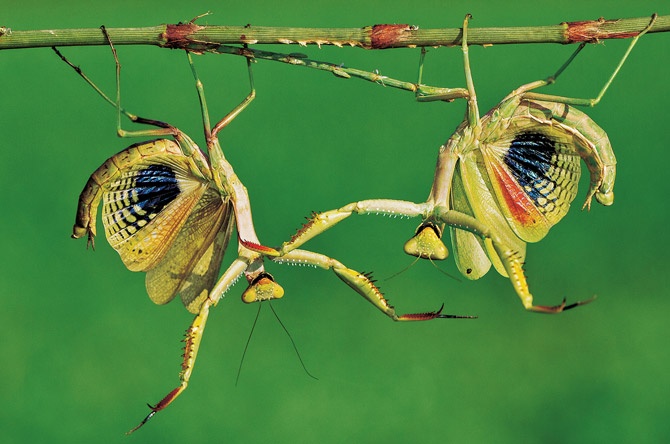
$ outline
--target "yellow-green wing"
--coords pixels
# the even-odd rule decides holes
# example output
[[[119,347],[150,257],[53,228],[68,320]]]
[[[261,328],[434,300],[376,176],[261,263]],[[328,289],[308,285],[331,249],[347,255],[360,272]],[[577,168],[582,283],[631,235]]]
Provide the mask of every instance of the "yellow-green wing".
[[[234,217],[232,206],[228,197],[224,200],[216,189],[209,187],[197,203],[160,262],[153,268],[147,272],[146,285],[149,296],[154,303],[164,304],[170,301],[179,293],[186,308],[193,313],[198,313],[200,307],[217,279],[222,257],[231,234]]]
[[[474,280],[478,279],[486,274],[489,270],[491,266],[491,262],[488,257],[481,239],[470,232],[462,229],[458,229],[450,226],[450,232],[452,243],[454,259],[458,269],[462,275],[469,279]],[[462,180],[459,161],[451,184],[450,207],[455,210],[474,217],[475,216],[464,188]]]
[[[570,204],[575,198],[580,175],[580,157],[571,141],[571,137],[557,127],[535,123],[526,118],[516,126],[511,126],[501,134],[495,131],[483,138],[479,149],[486,169],[482,173],[497,202],[498,207],[517,236],[527,242],[536,242],[543,238],[552,226],[556,224],[568,212]]]
[[[106,190],[103,194],[103,221],[107,238],[110,244],[120,255],[127,268],[132,271],[148,271],[161,261],[189,216],[198,203],[209,186],[206,181],[191,174],[192,160],[180,154],[170,153],[160,153],[149,157],[144,157],[125,167],[111,180],[106,184]]]
[[[522,106],[517,109],[515,120],[532,119],[534,124],[550,125],[556,132],[561,131],[568,137],[570,145],[586,164],[590,174],[590,185],[583,208],[589,208],[593,197],[600,203],[604,205],[612,205],[614,197],[613,189],[616,175],[616,159],[608,137],[605,131],[594,122],[590,117],[579,110],[568,105],[552,102],[522,100]],[[525,109],[524,113],[518,110]]]
[[[222,260],[231,236],[234,219],[232,205],[229,204],[226,211],[230,212],[231,216],[229,217],[224,213],[224,223],[218,231],[214,240],[203,254],[198,262],[192,271],[190,276],[182,285],[179,292],[184,305],[191,313],[198,313],[202,304],[209,295],[218,278]]]
[[[168,155],[182,156],[181,147],[176,142],[166,139],[158,139],[132,145],[108,159],[97,169],[92,173],[79,197],[77,212],[72,237],[79,238],[88,235],[89,244],[93,245],[96,234],[96,221],[97,209],[105,191],[108,191],[110,183],[135,164],[141,161],[147,162],[154,156],[164,156]]]
[[[508,247],[516,252],[521,261],[525,260],[526,243],[515,234],[510,227],[504,215],[501,211],[492,192],[484,170],[482,168],[483,161],[482,154],[479,150],[472,150],[461,157],[454,179],[455,189],[458,193],[458,186],[462,187],[472,215],[478,220],[486,224],[497,235],[498,239]],[[497,272],[503,276],[507,277],[507,273],[497,253],[490,240],[482,241],[477,238]]]

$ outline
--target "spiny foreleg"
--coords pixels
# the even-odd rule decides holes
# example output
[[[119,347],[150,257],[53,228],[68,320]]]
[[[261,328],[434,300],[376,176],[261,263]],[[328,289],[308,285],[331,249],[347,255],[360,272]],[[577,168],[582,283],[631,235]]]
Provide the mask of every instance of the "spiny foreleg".
[[[151,410],[149,414],[136,426],[126,433],[131,434],[140,428],[158,412],[164,409],[169,405],[187,388],[194,366],[198,351],[203,335],[206,323],[209,313],[209,308],[211,304],[211,300],[207,299],[204,303],[200,311],[186,332],[184,340],[184,348],[182,364],[182,369],[179,376],[180,380],[180,385],[171,391],[155,405],[148,405]]]
[[[319,213],[314,213],[289,241],[283,243],[280,249],[280,255],[284,255],[298,248],[309,240],[313,238],[339,223],[353,214],[377,214],[389,216],[414,217],[423,215],[428,212],[428,204],[417,204],[412,202],[406,201],[383,199],[373,199],[350,203],[338,209]]]
[[[429,320],[439,318],[475,318],[472,316],[464,316],[444,314],[441,313],[443,306],[438,310],[429,312],[398,315],[393,306],[390,305],[373,279],[371,273],[362,273],[352,269],[348,268],[340,262],[327,256],[320,254],[304,250],[294,250],[280,257],[274,258],[272,260],[279,263],[285,263],[297,265],[306,265],[318,267],[325,269],[332,269],[335,274],[350,287],[394,321],[418,321]]]

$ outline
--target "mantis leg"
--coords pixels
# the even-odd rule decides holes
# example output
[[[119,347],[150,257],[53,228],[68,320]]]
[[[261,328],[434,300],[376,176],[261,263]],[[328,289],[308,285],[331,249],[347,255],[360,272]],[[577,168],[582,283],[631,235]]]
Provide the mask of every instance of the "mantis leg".
[[[182,358],[181,371],[179,375],[180,384],[154,405],[149,405],[150,413],[135,427],[126,434],[130,434],[140,428],[158,412],[164,409],[186,390],[195,365],[197,355],[209,314],[210,307],[216,306],[223,295],[251,265],[258,258],[253,252],[249,255],[242,254],[235,260],[221,277],[201,306],[200,310],[186,332],[184,342],[184,350]],[[253,280],[242,296],[245,302],[252,302],[246,300],[252,295],[261,300],[279,298],[283,295],[283,289],[277,284],[264,272],[258,278]],[[271,295],[271,297],[262,297],[265,295]]]
[[[445,207],[438,207],[436,210],[436,216],[444,223],[457,229],[466,230],[480,237],[486,242],[491,242],[495,250],[502,262],[512,284],[515,290],[526,310],[543,313],[557,313],[568,310],[587,303],[591,302],[592,299],[577,302],[567,305],[565,299],[561,304],[554,306],[542,306],[533,304],[533,297],[529,290],[525,275],[523,268],[523,264],[518,253],[505,245],[494,231],[486,225],[473,217],[457,211],[449,210]]]
[[[465,74],[466,78],[467,88],[439,88],[422,85],[423,66],[427,49],[423,48],[421,50],[417,88],[415,95],[416,100],[420,102],[441,101],[452,101],[457,98],[466,98],[468,101],[468,120],[471,126],[475,126],[479,119],[477,101],[470,68],[467,41],[467,32],[468,22],[472,15],[469,14],[465,17],[463,26],[462,49],[464,57]]]
[[[103,99],[117,110],[117,134],[121,137],[133,137],[176,136],[181,133],[178,129],[164,122],[151,119],[147,119],[130,113],[121,107],[120,102],[120,70],[121,66],[114,46],[110,39],[105,27],[101,25],[101,30],[107,41],[110,47],[115,60],[116,68],[116,83],[117,89],[115,101],[110,98],[91,80],[83,72],[80,68],[69,61],[56,47],[52,47],[53,51],[95,90]],[[121,113],[133,122],[150,125],[159,127],[151,130],[129,131],[123,130],[121,127]]]
[[[136,426],[126,433],[131,434],[140,428],[158,412],[164,409],[174,401],[187,387],[194,367],[197,354],[203,335],[206,323],[209,313],[209,307],[214,303],[208,298],[203,304],[199,313],[186,331],[184,342],[185,341],[182,365],[182,370],[179,375],[180,379],[180,385],[171,391],[155,405],[148,405],[151,410],[149,414]]]
[[[464,62],[464,67],[467,89],[469,93],[467,114],[467,118],[470,128],[476,128],[480,126],[480,121],[477,100],[469,59],[469,51],[467,43],[468,29],[469,20],[473,17],[469,14],[466,14],[463,24],[462,33],[462,50]]]
[[[423,67],[427,51],[425,47],[421,47],[421,51],[419,65],[419,71],[417,84],[417,88],[415,92],[415,97],[418,102],[443,101],[452,101],[457,98],[468,98],[469,94],[468,90],[464,88],[441,88],[428,86],[422,84],[423,72]]]
[[[210,130],[210,120],[204,92],[203,85],[198,76],[190,52],[186,51],[187,57],[196,83],[196,87],[201,107],[202,117],[206,136],[209,141],[217,138],[218,133],[237,117],[255,98],[256,94],[253,80],[253,76],[251,66],[251,62],[247,57],[247,64],[249,75],[251,90],[245,99],[212,128]]]
[[[247,64],[249,79],[250,87],[250,91],[246,98],[234,109],[216,124],[212,131],[212,136],[215,137],[220,130],[224,128],[234,119],[255,99],[256,93],[254,85],[252,68],[251,67],[251,61],[248,57],[246,60]]]
[[[372,304],[379,310],[390,318],[395,321],[417,321],[430,320],[438,318],[475,318],[472,316],[466,316],[442,314],[443,306],[438,310],[429,312],[398,315],[393,306],[390,305],[378,287],[375,285],[370,273],[362,273],[347,267],[340,262],[327,256],[320,254],[304,250],[294,250],[279,257],[272,259],[274,262],[315,266],[326,270],[332,269],[335,274],[350,287]]]
[[[635,36],[632,40],[626,51],[611,75],[597,96],[589,99],[573,98],[529,92],[525,94],[525,98],[532,100],[541,100],[566,104],[573,105],[594,107],[598,104],[621,69],[638,40],[652,28],[657,18],[657,14],[653,14],[648,25]],[[513,92],[510,96],[522,93],[555,82],[555,80],[572,61],[585,45],[583,42],[569,59],[559,70],[555,75],[545,80],[531,83],[523,86]]]
[[[443,92],[433,88],[425,90],[418,90],[416,93],[417,100],[422,102],[426,101],[441,100],[451,101],[455,98],[466,98],[468,103],[467,116],[467,120],[470,127],[474,128],[479,126],[479,113],[476,94],[469,60],[469,51],[467,42],[469,21],[472,17],[469,13],[464,18],[462,30],[462,49],[464,64],[464,69],[467,88],[449,89]],[[425,56],[425,49],[422,49],[419,72],[419,81],[420,83],[423,71],[423,63]]]
[[[132,114],[121,107],[120,92],[120,71],[121,67],[116,50],[104,26],[101,29],[110,46],[115,61],[116,69],[116,86],[117,88],[115,100],[110,98],[77,66],[72,63],[56,48],[52,47],[56,54],[67,64],[103,98],[108,103],[117,109],[117,135],[122,138],[139,137],[161,137],[172,136],[178,143],[183,153],[188,156],[193,158],[202,173],[207,177],[210,175],[207,163],[195,142],[184,133],[175,127],[167,123],[161,121],[145,118]],[[135,123],[150,125],[158,128],[133,131],[128,131],[121,128],[121,114],[125,115],[128,119]]]
[[[206,137],[210,163],[213,171],[214,180],[220,190],[230,195],[234,206],[239,240],[241,245],[261,254],[278,255],[277,250],[261,245],[254,228],[249,197],[246,189],[236,174],[231,164],[226,160],[218,138],[218,133],[234,120],[255,98],[255,91],[251,66],[251,61],[247,58],[247,64],[251,89],[247,97],[210,130],[210,120],[203,85],[197,74],[191,55],[187,51],[187,57],[192,70],[200,103],[203,123]]]
[[[419,204],[407,201],[383,199],[375,199],[371,200],[366,200],[350,203],[338,209],[319,213],[314,213],[297,233],[288,242],[284,242],[279,251],[280,257],[299,247],[304,243],[337,224],[353,214],[379,214],[393,216],[400,216],[413,217],[427,214],[428,210],[428,204]]]

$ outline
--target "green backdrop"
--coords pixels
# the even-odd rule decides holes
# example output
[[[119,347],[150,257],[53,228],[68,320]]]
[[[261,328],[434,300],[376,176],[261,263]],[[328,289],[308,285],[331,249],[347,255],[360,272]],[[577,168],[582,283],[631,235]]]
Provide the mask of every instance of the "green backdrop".
[[[412,263],[400,250],[418,221],[356,216],[309,243],[309,248],[330,255],[359,270],[373,270],[388,298],[402,312],[433,310],[444,304],[447,313],[479,315],[479,319],[394,324],[326,271],[270,264],[270,270],[287,292],[274,306],[296,341],[314,381],[302,369],[289,340],[267,307],[262,311],[237,386],[234,379],[258,306],[241,304],[242,283],[233,288],[212,312],[189,390],[132,437],[122,435],[147,413],[146,402],[156,402],[178,382],[182,335],[192,318],[178,303],[157,307],[146,296],[142,274],[128,272],[101,236],[95,251],[69,238],[79,192],[93,169],[132,142],[115,138],[115,113],[48,49],[0,51],[2,161],[0,165],[2,255],[0,261],[0,350],[0,439],[3,443],[148,442],[481,442],[520,443],[661,442],[670,440],[668,394],[668,314],[670,310],[668,261],[668,123],[670,34],[644,36],[601,104],[587,113],[608,132],[620,163],[615,206],[579,212],[587,183],[583,182],[572,212],[539,244],[529,245],[526,268],[537,303],[550,304],[598,295],[596,303],[553,317],[524,312],[508,281],[492,272],[476,283],[451,279],[423,261],[391,280],[383,280]],[[410,93],[262,60],[254,66],[258,98],[222,135],[223,149],[250,192],[258,233],[264,243],[277,246],[298,228],[311,211],[335,208],[351,201],[369,198],[425,199],[430,187],[437,150],[464,116],[465,102],[418,104]],[[577,20],[669,14],[667,1],[459,2],[340,1],[230,2],[123,1],[3,2],[0,24],[16,29],[145,26],[182,21],[209,10],[215,14],[201,20],[211,24],[326,27],[356,27],[381,23],[410,23],[426,28],[460,26],[465,12],[473,13],[472,27],[545,25]],[[182,53],[150,47],[121,47],[124,106],[137,114],[171,122],[200,141],[201,126],[191,75]],[[557,45],[472,47],[471,64],[482,111],[491,107],[516,86],[552,74],[573,49]],[[415,81],[419,50],[369,51],[353,48],[276,46],[270,50],[308,53],[311,57]],[[610,41],[588,47],[550,92],[575,97],[595,96],[624,51],[628,41]],[[213,116],[223,116],[249,92],[243,59],[210,55],[196,58]],[[464,86],[460,49],[445,48],[429,52],[424,80],[431,85]],[[64,48],[106,91],[114,92],[113,61],[106,47]],[[452,259],[437,265],[455,276]]]

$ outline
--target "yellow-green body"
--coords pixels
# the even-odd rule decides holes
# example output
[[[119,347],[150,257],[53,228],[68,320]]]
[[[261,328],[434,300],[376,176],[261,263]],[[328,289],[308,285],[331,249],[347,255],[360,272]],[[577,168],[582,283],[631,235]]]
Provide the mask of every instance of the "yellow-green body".
[[[599,102],[639,38],[650,29],[655,20],[653,15],[648,26],[635,37],[607,83],[595,99],[577,99],[539,94],[531,91],[554,82],[584,46],[580,47],[552,77],[524,85],[512,92],[487,114],[480,118],[470,67],[467,42],[468,15],[464,21],[462,44],[467,88],[437,89],[417,85],[416,98],[420,101],[466,99],[468,105],[465,119],[440,149],[431,190],[426,202],[418,203],[388,199],[375,199],[353,202],[338,209],[315,214],[293,238],[281,246],[280,253],[286,254],[353,214],[379,214],[421,217],[422,221],[413,238],[405,243],[404,252],[434,261],[448,257],[448,250],[441,240],[443,226],[449,226],[455,260],[460,272],[469,279],[477,279],[486,274],[492,264],[501,275],[508,277],[525,308],[535,312],[556,313],[584,304],[588,301],[550,306],[535,305],[523,271],[526,253],[526,242],[538,242],[564,217],[576,195],[583,160],[590,174],[590,184],[583,208],[590,208],[593,196],[602,205],[612,205],[616,170],[616,160],[606,132],[574,105],[593,106]],[[421,75],[425,51],[422,51]]]

